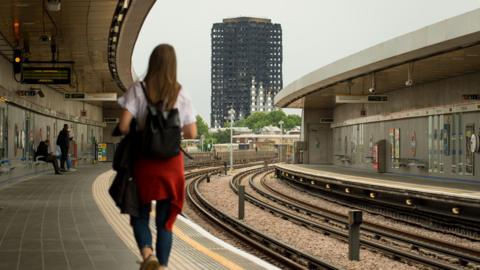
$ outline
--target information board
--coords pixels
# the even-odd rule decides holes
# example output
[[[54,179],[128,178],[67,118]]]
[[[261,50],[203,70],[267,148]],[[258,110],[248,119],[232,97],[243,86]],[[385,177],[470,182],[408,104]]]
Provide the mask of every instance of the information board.
[[[103,143],[99,143],[98,146],[98,153],[97,160],[100,161],[107,161],[107,144]]]
[[[71,84],[71,69],[68,67],[23,67],[22,70],[21,83],[24,84]]]
[[[69,93],[64,93],[64,99],[72,100],[85,101],[116,101],[117,99],[117,93],[112,93],[114,92],[108,93],[95,93],[75,92],[71,92]]]
[[[335,98],[335,102],[338,103],[381,103],[388,102],[389,100],[387,95],[336,95]]]

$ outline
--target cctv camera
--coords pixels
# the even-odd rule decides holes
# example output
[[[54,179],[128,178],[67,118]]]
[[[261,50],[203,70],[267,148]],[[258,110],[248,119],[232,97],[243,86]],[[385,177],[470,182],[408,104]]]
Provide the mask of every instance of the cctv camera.
[[[374,92],[375,94],[375,88],[371,87],[373,88],[370,88],[368,89],[369,93],[373,94]]]
[[[405,82],[405,86],[409,87],[413,85],[413,80],[410,79]]]

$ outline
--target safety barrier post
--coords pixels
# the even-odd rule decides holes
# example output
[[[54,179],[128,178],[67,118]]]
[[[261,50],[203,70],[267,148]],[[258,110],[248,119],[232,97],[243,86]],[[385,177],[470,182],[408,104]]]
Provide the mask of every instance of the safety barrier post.
[[[243,220],[245,211],[244,209],[245,205],[245,186],[241,185],[238,188],[238,195],[239,199],[238,210],[238,218],[239,220]]]
[[[206,174],[206,179],[207,183],[210,183],[210,174]]]
[[[362,222],[362,211],[358,210],[349,210],[348,216],[349,228],[349,239],[348,237],[349,249],[348,256],[349,260],[352,260],[359,261],[360,243],[360,226]]]

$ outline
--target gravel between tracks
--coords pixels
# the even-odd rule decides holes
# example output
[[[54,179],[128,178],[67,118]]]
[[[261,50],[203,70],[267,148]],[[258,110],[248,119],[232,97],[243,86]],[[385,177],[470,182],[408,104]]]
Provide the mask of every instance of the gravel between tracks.
[[[377,253],[362,248],[360,256],[360,261],[356,262],[349,261],[347,258],[348,247],[346,243],[324,235],[317,233],[275,216],[254,206],[247,202],[245,206],[245,222],[271,236],[327,261],[348,269],[427,269],[426,267],[420,266],[414,266],[396,261]],[[205,197],[219,209],[232,216],[237,216],[237,209],[238,197],[229,189],[229,183],[231,176],[215,176],[210,183],[203,182],[200,186],[200,190]]]
[[[478,249],[480,255],[480,242],[475,242],[467,239],[454,236],[449,234],[445,234],[438,232],[431,231],[427,229],[415,226],[402,222],[391,220],[393,219],[386,218],[380,215],[376,215],[365,212],[363,214],[364,220],[369,222],[410,233],[416,234],[435,239],[441,239],[446,242],[452,243],[464,247]],[[311,204],[314,204],[319,207],[347,216],[350,208],[342,206],[297,190],[291,187],[282,181],[280,181],[270,175],[267,179],[266,182],[269,186],[278,191]]]

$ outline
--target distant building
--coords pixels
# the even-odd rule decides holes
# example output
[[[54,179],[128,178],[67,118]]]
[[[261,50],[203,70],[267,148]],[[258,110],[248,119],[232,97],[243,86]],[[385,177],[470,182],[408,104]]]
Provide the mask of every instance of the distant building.
[[[243,17],[228,19],[224,19],[222,23],[214,23],[211,32],[212,47],[211,64],[211,83],[212,87],[211,106],[211,127],[221,127],[229,116],[227,111],[233,107],[236,112],[235,116],[236,120],[247,116],[253,111],[266,110],[273,105],[273,97],[283,87],[282,72],[282,32],[280,24],[274,24],[268,19]],[[252,78],[255,78],[255,95],[252,97]],[[266,104],[270,98],[270,105]]]
[[[250,113],[257,112],[269,112],[273,111],[274,108],[273,103],[273,98],[272,91],[266,91],[263,86],[263,82],[260,82],[257,88],[257,84],[254,77],[252,79],[250,91],[251,100]]]
[[[252,130],[247,127],[233,127],[233,134],[248,134],[252,132]],[[211,133],[216,133],[222,131],[230,131],[230,128],[228,127],[224,128],[210,128],[209,131]]]
[[[266,126],[262,128],[261,127],[260,133],[263,134],[281,134],[282,132],[282,131],[279,127],[273,126]]]

